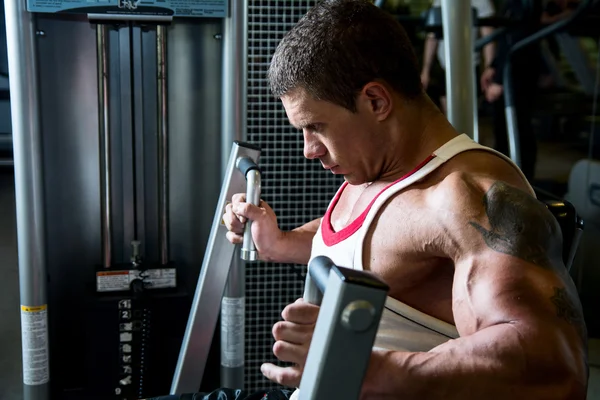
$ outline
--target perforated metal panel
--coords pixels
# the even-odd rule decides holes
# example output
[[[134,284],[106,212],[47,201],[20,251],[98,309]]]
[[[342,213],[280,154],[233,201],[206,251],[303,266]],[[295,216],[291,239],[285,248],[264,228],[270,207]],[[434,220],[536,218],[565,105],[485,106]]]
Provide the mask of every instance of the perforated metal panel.
[[[280,102],[271,95],[266,78],[269,63],[274,50],[283,36],[316,1],[275,1],[251,0],[249,5],[248,86],[248,141],[263,148],[260,163],[263,173],[262,198],[272,206],[277,215],[281,230],[290,230],[323,215],[330,200],[341,183],[340,179],[323,170],[319,162],[304,160],[302,135],[290,125]],[[255,390],[276,386],[263,377],[260,371],[260,365],[265,362],[278,363],[272,352],[274,341],[271,333],[273,324],[281,319],[281,312],[286,305],[302,296],[305,266],[260,263],[248,265],[246,271],[246,300],[247,304],[246,319],[246,356],[245,385],[248,390]]]

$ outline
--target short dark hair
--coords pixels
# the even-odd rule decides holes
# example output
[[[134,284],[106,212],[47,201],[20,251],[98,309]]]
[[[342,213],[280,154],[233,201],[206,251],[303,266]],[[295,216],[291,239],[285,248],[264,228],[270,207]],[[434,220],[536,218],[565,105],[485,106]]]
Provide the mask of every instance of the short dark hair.
[[[301,87],[316,99],[328,101],[346,108],[353,112],[356,112],[356,96],[367,83],[376,80],[383,80],[399,93],[408,98],[414,98],[422,92],[422,88],[416,55],[405,30],[393,16],[374,5],[371,1],[361,0],[326,0],[320,2],[308,11],[292,29],[287,33],[279,44],[273,56],[268,73],[269,84],[274,95],[280,97],[289,91]]]

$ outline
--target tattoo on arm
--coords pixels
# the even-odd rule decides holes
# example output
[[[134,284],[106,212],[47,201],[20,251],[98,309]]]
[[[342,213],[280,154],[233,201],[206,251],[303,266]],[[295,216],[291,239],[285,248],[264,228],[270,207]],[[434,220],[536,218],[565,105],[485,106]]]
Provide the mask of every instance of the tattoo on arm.
[[[501,182],[495,182],[484,196],[483,203],[490,225],[490,230],[471,220],[470,224],[481,233],[488,247],[496,251],[511,255],[545,268],[552,269],[555,262],[562,257],[562,244],[557,231],[560,229],[553,215],[536,199],[524,192]]]
[[[473,221],[469,222],[482,236],[487,246],[496,251],[514,256],[544,268],[555,270],[563,278],[569,275],[562,263],[562,245],[559,225],[555,218],[546,207],[536,199],[524,192],[501,182],[495,182],[485,195],[483,199],[484,208],[489,221],[490,230]],[[565,280],[567,287],[553,287],[554,294],[549,298],[556,310],[556,316],[574,327],[583,341],[587,341],[587,333],[581,307],[574,288],[569,289],[569,284]]]
[[[583,340],[587,340],[587,333],[583,316],[581,309],[575,303],[566,288],[562,288],[554,287],[554,294],[550,299],[556,308],[557,316],[558,317],[564,320],[575,328]]]

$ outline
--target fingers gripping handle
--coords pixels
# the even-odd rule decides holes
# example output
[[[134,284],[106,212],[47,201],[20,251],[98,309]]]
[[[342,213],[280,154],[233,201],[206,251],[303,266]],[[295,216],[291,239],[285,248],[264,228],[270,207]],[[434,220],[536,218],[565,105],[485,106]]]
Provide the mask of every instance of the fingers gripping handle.
[[[304,300],[309,303],[320,306],[329,276],[331,268],[335,266],[335,265],[330,258],[323,256],[317,256],[309,262],[307,276],[306,274],[305,288],[303,296]]]
[[[261,174],[258,167],[254,161],[247,157],[242,157],[237,160],[236,166],[246,178],[246,201],[251,204],[259,207],[261,192]],[[255,261],[258,259],[258,255],[252,236],[251,229],[252,221],[248,219],[245,225],[242,248],[240,253],[243,260],[250,261]]]

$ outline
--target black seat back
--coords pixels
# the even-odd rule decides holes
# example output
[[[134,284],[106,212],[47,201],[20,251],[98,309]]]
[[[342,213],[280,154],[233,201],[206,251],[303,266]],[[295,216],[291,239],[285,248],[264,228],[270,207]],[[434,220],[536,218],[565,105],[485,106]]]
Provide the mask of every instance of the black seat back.
[[[576,253],[584,226],[583,221],[579,216],[574,206],[567,201],[538,188],[534,188],[538,199],[545,204],[548,209],[556,218],[561,228],[563,239],[563,260],[567,269],[570,270]]]

